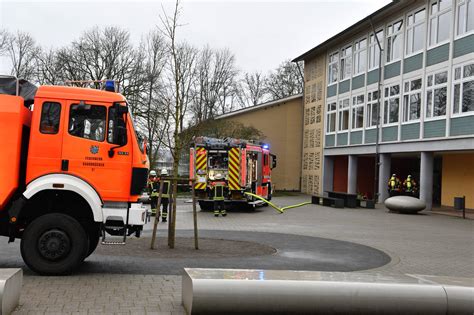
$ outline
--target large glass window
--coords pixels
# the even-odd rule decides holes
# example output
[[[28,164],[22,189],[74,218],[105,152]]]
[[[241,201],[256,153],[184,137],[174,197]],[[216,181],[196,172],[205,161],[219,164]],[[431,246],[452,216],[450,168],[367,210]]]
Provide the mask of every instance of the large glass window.
[[[429,44],[431,46],[445,41],[449,39],[451,27],[451,14],[452,0],[437,0],[431,2],[430,9],[430,19],[429,23],[430,27]]]
[[[336,131],[336,117],[337,107],[336,102],[332,102],[327,104],[327,133],[331,133]]]
[[[453,110],[453,114],[472,113],[474,112],[474,63],[470,63],[462,66],[458,66],[454,68],[454,91]]]
[[[364,94],[356,96],[353,97],[352,110],[352,129],[354,129],[363,128],[364,110]]]
[[[384,39],[383,41],[384,32],[383,30],[379,30],[376,34],[377,37],[373,34],[370,35],[369,40],[369,65],[368,69],[370,70],[379,67],[380,50],[377,42],[377,38],[379,41],[381,46],[383,47]]]
[[[474,31],[474,0],[458,0],[457,5],[457,25],[456,27],[457,31],[457,35],[462,35]]]
[[[409,81],[404,81],[403,112],[403,122],[411,121],[420,119],[421,101],[422,78],[417,78],[417,79],[413,79]]]
[[[365,72],[366,68],[367,52],[367,40],[365,37],[364,39],[357,41],[354,46],[354,75],[360,74]]]
[[[104,106],[81,104],[76,104],[71,106],[70,110],[69,125],[69,134],[74,136],[97,141],[104,141],[105,137],[106,109],[107,108]]]
[[[348,130],[349,124],[349,98],[345,98],[347,99],[340,100],[339,103],[339,117],[338,115],[339,123],[339,129],[337,130],[343,131]]]
[[[328,83],[330,84],[338,81],[338,73],[339,55],[337,51],[329,56],[328,73]]]
[[[428,75],[426,81],[427,88],[426,89],[426,105],[425,118],[431,118],[440,116],[444,116],[446,114],[447,96],[447,89],[448,71],[442,71],[440,72]]]
[[[346,47],[341,50],[341,68],[340,75],[341,73],[340,79],[341,81],[350,77],[351,76],[352,62],[352,45]]]
[[[387,56],[386,61],[389,62],[400,59],[402,51],[402,46],[403,44],[402,39],[402,35],[403,19],[387,26],[387,38],[386,42],[387,42],[386,54]]]
[[[57,134],[59,131],[60,122],[61,106],[59,103],[53,102],[45,102],[42,107],[40,123],[40,132],[44,134]]]
[[[425,37],[425,21],[426,11],[424,7],[410,14],[408,14],[407,18],[406,53],[407,55],[421,51],[424,47]]]
[[[367,109],[366,114],[367,112],[366,121],[366,127],[373,127],[377,126],[378,106],[378,95],[379,95],[378,91],[371,91],[373,92],[368,92],[367,97]]]
[[[399,119],[399,115],[400,95],[400,86],[397,84],[387,87],[385,87],[384,92],[384,124],[398,123]]]

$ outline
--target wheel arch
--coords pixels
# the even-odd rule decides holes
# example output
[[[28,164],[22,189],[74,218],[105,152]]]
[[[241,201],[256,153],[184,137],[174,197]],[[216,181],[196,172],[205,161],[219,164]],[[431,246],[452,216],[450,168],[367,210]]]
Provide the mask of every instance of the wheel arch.
[[[23,194],[26,199],[30,200],[43,193],[53,191],[58,193],[63,192],[73,193],[84,200],[89,207],[95,222],[103,222],[103,218],[102,207],[103,203],[98,193],[89,183],[78,177],[66,174],[49,174],[40,177],[30,182]]]

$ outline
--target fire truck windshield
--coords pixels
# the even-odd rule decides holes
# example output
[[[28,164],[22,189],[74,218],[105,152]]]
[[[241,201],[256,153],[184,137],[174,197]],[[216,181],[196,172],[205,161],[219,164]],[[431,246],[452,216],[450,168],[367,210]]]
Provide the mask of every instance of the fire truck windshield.
[[[214,151],[210,150],[208,159],[209,171],[209,179],[214,180],[227,178],[228,162],[228,155],[226,151]]]

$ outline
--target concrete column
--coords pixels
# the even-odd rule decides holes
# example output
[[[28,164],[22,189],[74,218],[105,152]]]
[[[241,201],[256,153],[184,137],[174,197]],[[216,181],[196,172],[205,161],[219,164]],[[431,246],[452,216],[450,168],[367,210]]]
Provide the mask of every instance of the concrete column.
[[[357,176],[358,160],[356,155],[349,155],[348,158],[348,177],[347,188],[347,192],[351,194],[356,194],[357,192]]]
[[[390,175],[391,167],[391,155],[389,154],[381,154],[379,155],[380,161],[379,167],[378,190],[379,196],[378,201],[379,203],[383,203],[389,196],[388,190],[387,188],[387,184],[391,174]]]
[[[420,199],[426,203],[426,209],[431,211],[432,205],[433,183],[433,160],[434,160],[432,152],[421,152],[420,178],[420,183],[419,187],[420,189]]]
[[[323,189],[322,193],[324,193],[324,191],[331,191],[333,190],[333,186],[334,166],[334,158],[330,156],[324,156],[323,175]]]

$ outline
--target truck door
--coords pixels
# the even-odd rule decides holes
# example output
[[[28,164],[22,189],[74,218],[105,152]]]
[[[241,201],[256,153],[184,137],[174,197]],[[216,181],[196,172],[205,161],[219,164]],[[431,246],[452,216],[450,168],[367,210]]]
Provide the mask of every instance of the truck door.
[[[126,139],[131,139],[130,130],[126,130],[122,141],[126,144],[119,147],[113,133],[116,127],[126,128],[126,114],[121,116],[119,120],[115,119],[117,110],[112,104],[95,102],[88,104],[80,103],[76,101],[70,101],[68,109],[63,140],[61,170],[65,172],[79,177],[91,184],[98,192],[105,201],[127,201],[130,193],[132,144]],[[109,154],[113,147],[113,153]]]

